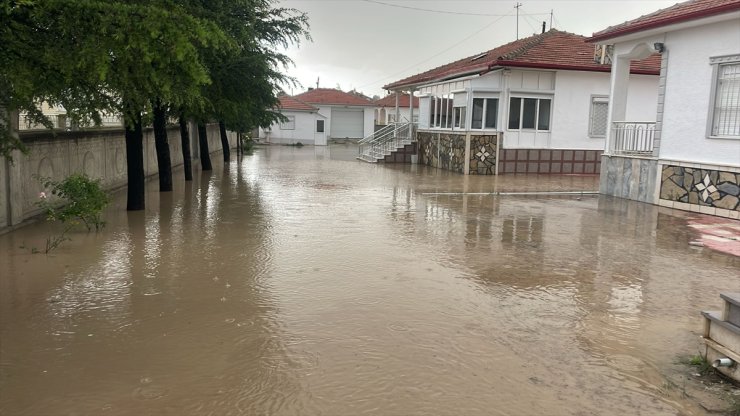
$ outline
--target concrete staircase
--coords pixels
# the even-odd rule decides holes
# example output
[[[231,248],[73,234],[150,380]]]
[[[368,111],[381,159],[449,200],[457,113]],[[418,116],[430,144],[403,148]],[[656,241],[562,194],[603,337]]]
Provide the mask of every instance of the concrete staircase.
[[[736,381],[740,382],[740,370],[738,366],[740,362],[740,293],[724,293],[720,295],[723,301],[723,311],[701,311],[704,318],[704,329],[703,338],[705,346],[705,358],[720,372]]]

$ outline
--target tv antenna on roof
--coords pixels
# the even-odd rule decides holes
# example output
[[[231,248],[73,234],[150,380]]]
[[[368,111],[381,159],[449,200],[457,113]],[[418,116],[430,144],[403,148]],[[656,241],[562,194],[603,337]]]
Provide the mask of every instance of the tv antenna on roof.
[[[523,4],[519,2],[517,2],[515,7],[514,7],[516,10],[516,38],[518,41],[519,37],[518,27],[519,17],[519,10],[520,8]]]

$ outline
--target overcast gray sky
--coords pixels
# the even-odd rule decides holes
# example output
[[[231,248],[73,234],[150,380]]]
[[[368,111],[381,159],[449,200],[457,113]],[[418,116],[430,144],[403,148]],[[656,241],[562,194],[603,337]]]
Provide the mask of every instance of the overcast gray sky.
[[[293,88],[292,93],[297,94],[316,84],[319,77],[321,87],[341,87],[345,92],[354,88],[368,95],[385,95],[383,85],[461,58],[488,50],[516,39],[515,1],[488,0],[281,0],[280,6],[296,8],[308,14],[312,41],[305,41],[297,48],[291,48],[286,52],[295,62],[295,67],[288,68],[287,73],[297,78],[303,86]],[[550,27],[550,12],[553,11],[553,28],[587,36],[602,29],[672,5],[678,1],[648,0],[620,0],[532,1],[520,0],[519,38],[541,32],[542,20]]]

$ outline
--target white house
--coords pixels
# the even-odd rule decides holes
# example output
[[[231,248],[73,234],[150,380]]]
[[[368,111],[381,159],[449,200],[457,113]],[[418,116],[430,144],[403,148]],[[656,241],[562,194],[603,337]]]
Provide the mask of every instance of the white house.
[[[410,104],[412,102],[410,94],[391,94],[375,101],[376,108],[375,111],[375,124],[382,125],[390,124],[396,122],[418,122],[419,97],[413,97],[413,103],[414,113],[412,116]]]
[[[371,134],[374,129],[374,103],[360,95],[348,93],[336,89],[320,88],[309,88],[309,90],[292,98],[313,106],[318,109],[318,113],[326,119],[325,131],[328,139],[361,139]]]
[[[607,55],[586,42],[586,37],[552,29],[546,32],[515,41],[479,54],[459,60],[387,85],[385,89],[398,93],[412,93],[420,98],[418,131],[417,135],[420,163],[468,174],[530,173],[599,173],[600,157],[605,144],[607,107],[610,84],[610,66],[606,61]],[[630,83],[636,93],[630,96],[629,115],[636,117],[653,113],[657,103],[659,60],[656,55],[632,66]]]
[[[613,48],[613,63],[609,109],[609,129],[602,164],[600,190],[604,193],[680,209],[736,218],[740,212],[740,0],[695,0],[685,2],[595,33],[590,41]],[[643,114],[632,111],[633,96],[646,93],[635,88],[628,69],[634,62],[657,51],[661,57],[660,85],[656,95],[659,104],[652,112]]]
[[[299,142],[305,145],[327,145],[327,118],[319,113],[319,109],[293,97],[283,95],[279,97],[279,105],[280,113],[288,119],[287,121],[273,123],[268,129],[259,129],[259,138],[267,143],[284,144],[295,144]]]

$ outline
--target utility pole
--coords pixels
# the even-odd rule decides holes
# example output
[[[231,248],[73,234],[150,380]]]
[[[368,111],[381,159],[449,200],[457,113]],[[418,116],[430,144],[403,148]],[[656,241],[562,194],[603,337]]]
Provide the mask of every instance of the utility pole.
[[[519,9],[522,5],[522,3],[517,2],[515,7],[516,11],[516,38],[518,41],[519,37],[518,27],[519,15]]]
[[[319,89],[319,85],[320,77],[317,77],[316,88]]]

